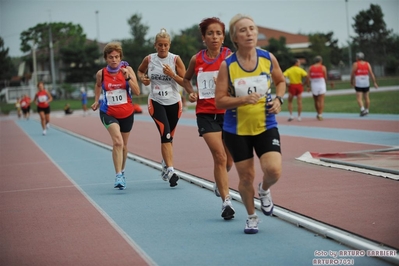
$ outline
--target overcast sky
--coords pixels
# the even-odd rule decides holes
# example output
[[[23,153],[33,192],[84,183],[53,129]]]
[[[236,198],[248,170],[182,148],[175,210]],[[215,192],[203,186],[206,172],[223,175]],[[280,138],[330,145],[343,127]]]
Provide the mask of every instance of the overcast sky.
[[[347,4],[344,0],[244,0],[240,1],[216,0],[212,1],[186,0],[175,1],[163,0],[148,0],[142,1],[128,0],[0,0],[0,35],[3,39],[10,56],[21,56],[20,45],[20,33],[40,23],[53,22],[69,22],[81,25],[85,33],[89,39],[98,39],[102,42],[108,42],[117,39],[131,38],[127,21],[133,14],[141,14],[143,24],[149,26],[149,37],[155,36],[161,28],[166,28],[169,33],[178,33],[182,30],[198,24],[203,18],[215,16],[220,18],[226,25],[227,30],[230,19],[237,13],[247,14],[253,17],[257,25],[288,32],[306,34],[319,32],[324,33],[332,31],[342,47],[348,40],[348,19],[349,21],[349,35],[355,35],[352,26],[354,17],[361,11],[369,9],[371,3],[379,5],[382,9],[387,29],[392,29],[394,33],[399,34],[399,0],[348,0]]]

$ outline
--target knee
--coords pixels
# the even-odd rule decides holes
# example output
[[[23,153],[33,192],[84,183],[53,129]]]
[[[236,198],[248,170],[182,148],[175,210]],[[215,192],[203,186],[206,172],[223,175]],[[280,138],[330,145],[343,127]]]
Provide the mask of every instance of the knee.
[[[214,155],[215,164],[225,167],[227,162],[227,157],[224,151],[222,152],[216,152]]]
[[[266,172],[267,176],[270,180],[275,182],[280,178],[281,174],[282,171],[281,166],[274,166],[276,165],[269,167]]]
[[[124,145],[122,137],[117,137],[113,139],[113,147],[116,148],[121,148],[123,149],[125,145]]]

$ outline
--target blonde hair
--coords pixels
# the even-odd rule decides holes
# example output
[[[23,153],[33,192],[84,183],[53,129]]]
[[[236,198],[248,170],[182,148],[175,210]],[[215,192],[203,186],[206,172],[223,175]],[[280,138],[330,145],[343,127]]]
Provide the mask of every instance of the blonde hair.
[[[155,43],[157,43],[158,39],[161,38],[165,38],[169,39],[169,43],[171,41],[170,36],[167,32],[165,28],[162,28],[158,34],[156,35],[155,39]]]
[[[121,60],[123,57],[123,53],[121,43],[117,42],[110,42],[104,47],[103,54],[104,59],[107,59],[107,55],[108,55],[114,51],[118,52],[120,55]]]
[[[258,29],[252,17],[248,15],[241,14],[237,14],[230,20],[229,27],[229,33],[231,41],[234,44],[235,48],[239,48],[238,47],[237,43],[234,42],[234,40],[236,36],[236,29],[235,24],[239,21],[243,19],[248,19],[254,22],[257,32],[258,30]]]

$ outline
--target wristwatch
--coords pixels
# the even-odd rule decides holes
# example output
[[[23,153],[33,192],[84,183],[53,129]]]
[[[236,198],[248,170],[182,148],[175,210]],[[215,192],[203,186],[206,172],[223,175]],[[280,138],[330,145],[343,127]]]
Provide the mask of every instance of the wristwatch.
[[[280,96],[276,96],[275,98],[279,100],[281,105],[283,105],[284,101],[284,99]]]

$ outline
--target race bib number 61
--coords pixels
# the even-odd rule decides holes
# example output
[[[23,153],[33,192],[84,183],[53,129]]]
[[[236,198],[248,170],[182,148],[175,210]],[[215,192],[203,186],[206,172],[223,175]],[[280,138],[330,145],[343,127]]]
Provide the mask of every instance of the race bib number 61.
[[[236,97],[245,96],[253,93],[257,93],[261,95],[262,96],[266,96],[268,92],[269,86],[270,81],[269,81],[267,76],[265,75],[259,75],[261,76],[248,77],[236,79],[234,82],[235,91]]]

